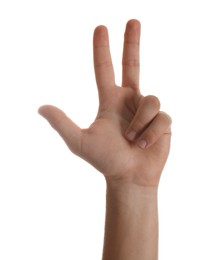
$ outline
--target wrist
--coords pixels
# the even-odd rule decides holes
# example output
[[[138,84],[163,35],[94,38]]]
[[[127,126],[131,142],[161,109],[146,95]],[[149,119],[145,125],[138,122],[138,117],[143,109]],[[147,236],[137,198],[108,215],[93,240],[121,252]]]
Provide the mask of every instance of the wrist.
[[[137,184],[125,181],[116,180],[110,180],[106,179],[107,190],[110,192],[116,193],[122,195],[120,194],[125,193],[126,195],[130,194],[128,195],[140,194],[138,195],[146,198],[149,197],[157,196],[158,190],[158,185],[152,186],[147,186],[137,185]]]
[[[115,205],[119,207],[121,205],[125,207],[131,208],[137,211],[143,210],[148,207],[152,208],[157,206],[158,188],[158,186],[141,186],[131,183],[127,182],[115,181],[107,181],[107,200],[110,205],[111,200],[114,207]]]
[[[138,187],[145,187],[147,191],[148,190],[152,190],[158,189],[159,184],[161,175],[162,172],[159,171],[154,169],[150,169],[149,171],[145,169],[131,169],[120,172],[122,173],[117,172],[112,174],[108,173],[106,174],[102,173],[105,177],[107,183],[110,183],[114,185],[126,185]]]

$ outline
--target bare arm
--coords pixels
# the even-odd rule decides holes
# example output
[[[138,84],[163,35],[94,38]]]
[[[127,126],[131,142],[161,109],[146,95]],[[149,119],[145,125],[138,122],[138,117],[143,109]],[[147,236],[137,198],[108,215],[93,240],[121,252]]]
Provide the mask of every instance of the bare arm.
[[[78,126],[59,109],[53,106],[47,105],[40,108],[39,113],[49,121],[52,126],[62,137],[71,151],[91,164],[104,175],[107,183],[107,206],[103,260],[157,260],[158,245],[157,191],[161,174],[169,154],[171,134],[171,118],[165,113],[160,110],[160,102],[156,96],[144,96],[140,93],[139,84],[139,59],[140,23],[136,20],[131,20],[127,23],[124,40],[123,61],[123,75],[121,88],[115,84],[114,72],[110,53],[108,32],[106,27],[100,26],[95,29],[93,43],[95,73],[99,96],[99,109],[96,119],[88,128],[82,129]]]
[[[107,183],[107,204],[105,230],[105,238],[103,254],[103,260],[108,260],[112,259],[117,260],[158,260],[158,223],[157,200],[157,187],[140,187],[136,185],[124,183],[119,185],[116,183]]]

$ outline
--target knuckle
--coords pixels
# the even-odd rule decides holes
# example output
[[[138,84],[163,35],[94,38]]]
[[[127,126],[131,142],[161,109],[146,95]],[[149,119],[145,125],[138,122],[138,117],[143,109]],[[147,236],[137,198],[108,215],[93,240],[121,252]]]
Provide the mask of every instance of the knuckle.
[[[112,62],[110,61],[104,61],[100,62],[96,62],[95,64],[95,68],[105,68],[112,67]]]
[[[146,105],[154,107],[159,110],[161,105],[161,104],[159,100],[156,96],[152,95],[147,95],[149,96],[144,97],[144,104],[146,104]]]
[[[172,119],[166,112],[162,111],[159,112],[159,113],[163,120],[165,120],[170,126],[172,123]]]
[[[124,59],[122,63],[124,65],[122,66],[131,67],[139,67],[140,63],[139,65],[139,60],[137,59]]]

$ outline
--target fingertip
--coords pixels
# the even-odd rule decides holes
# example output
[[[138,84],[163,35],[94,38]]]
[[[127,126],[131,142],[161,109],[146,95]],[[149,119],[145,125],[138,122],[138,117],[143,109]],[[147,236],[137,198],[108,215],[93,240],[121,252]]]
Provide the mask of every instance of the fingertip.
[[[97,33],[108,32],[108,30],[106,26],[102,25],[98,25],[95,29],[95,31],[93,32]]]
[[[135,19],[130,19],[127,23],[127,25],[129,29],[133,29],[133,30],[137,29],[141,27],[141,24],[139,20]]]
[[[46,106],[44,105],[39,107],[37,112],[39,112],[37,113],[43,117],[44,117],[45,113]]]
[[[134,141],[136,137],[137,134],[136,131],[130,130],[131,131],[127,131],[125,135],[126,135],[126,138],[130,141]]]
[[[142,139],[138,141],[138,145],[141,149],[145,149],[146,148],[148,144],[146,140],[144,139]]]
[[[44,105],[40,107],[39,106],[38,112],[39,114],[50,122],[50,124],[55,125],[57,121],[58,122],[61,117],[65,116],[65,113],[63,111],[56,107],[51,105]]]
[[[94,47],[97,47],[108,46],[109,44],[108,30],[106,26],[102,25],[100,25],[96,27],[94,31]]]
[[[40,106],[38,109],[38,113],[42,116],[45,117],[46,115],[47,113],[48,115],[49,110],[54,106],[48,105],[42,105],[44,106]]]
[[[39,115],[40,114],[42,117],[44,109],[44,105],[42,106],[40,106],[37,111]]]

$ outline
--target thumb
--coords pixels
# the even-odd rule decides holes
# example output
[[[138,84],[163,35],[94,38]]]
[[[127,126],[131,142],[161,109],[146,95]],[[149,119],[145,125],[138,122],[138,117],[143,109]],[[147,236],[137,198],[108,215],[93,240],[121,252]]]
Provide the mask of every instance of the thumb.
[[[56,107],[49,105],[44,105],[38,109],[38,113],[46,119],[50,124],[59,134],[63,139],[71,151],[77,155],[80,155],[81,151],[81,146],[82,132],[80,128],[68,117],[66,115],[64,112]]]

